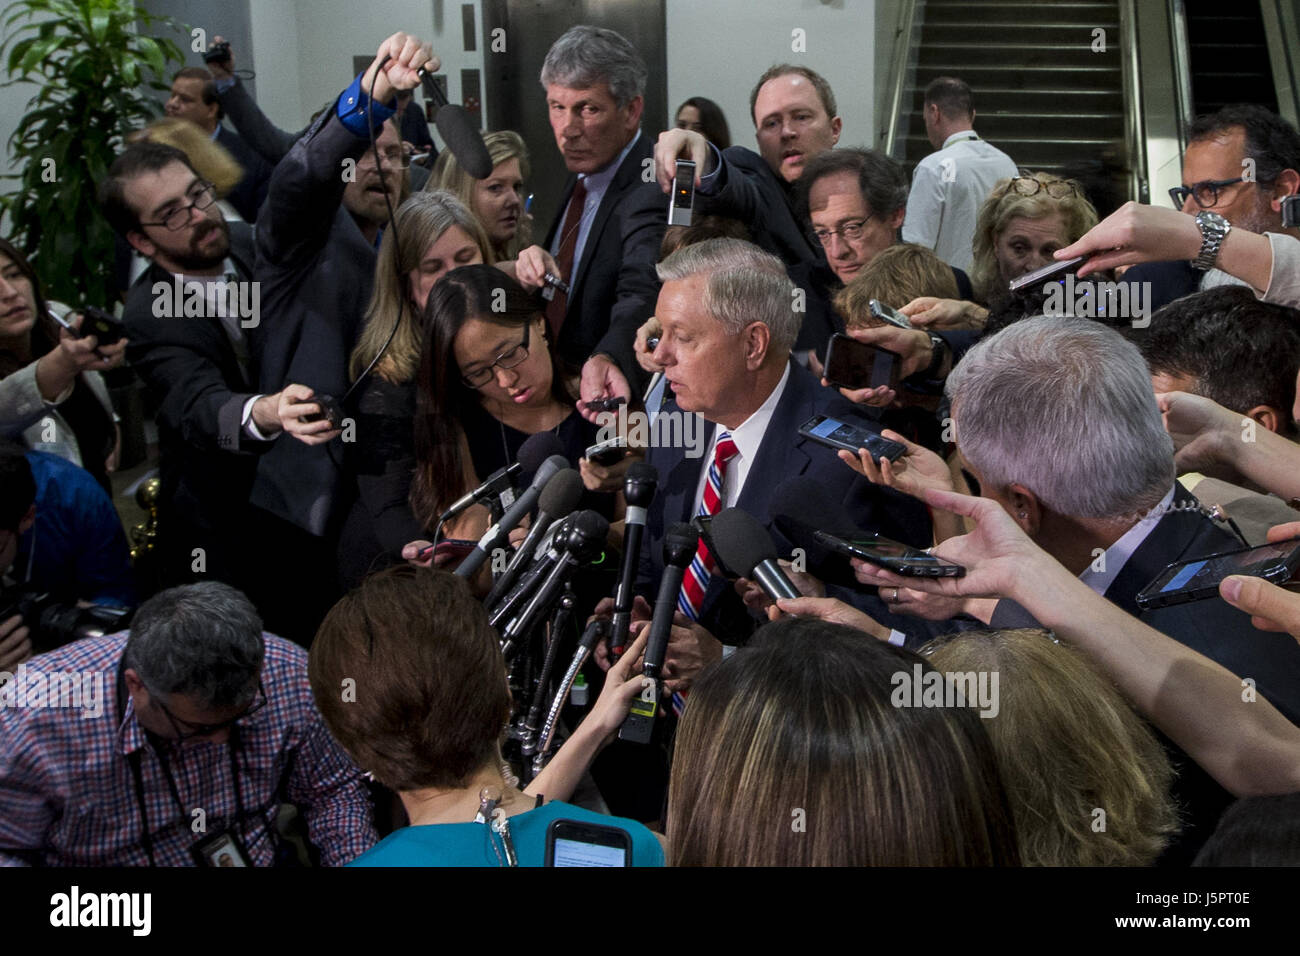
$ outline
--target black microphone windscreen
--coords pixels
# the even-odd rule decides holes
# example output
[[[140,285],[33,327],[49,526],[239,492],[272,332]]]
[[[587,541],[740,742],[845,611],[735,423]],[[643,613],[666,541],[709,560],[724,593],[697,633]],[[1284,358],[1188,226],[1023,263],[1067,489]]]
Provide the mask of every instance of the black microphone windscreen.
[[[663,543],[664,564],[683,568],[688,567],[696,554],[699,543],[699,531],[689,523],[681,522],[672,524],[666,531]]]
[[[709,528],[710,538],[720,564],[740,575],[749,576],[757,565],[766,560],[776,560],[777,554],[771,535],[759,520],[735,507],[721,510],[712,520]]]
[[[544,512],[553,519],[568,515],[576,508],[582,495],[584,488],[580,474],[572,468],[566,468],[554,474],[544,487],[538,500],[539,511]]]
[[[564,448],[558,437],[550,431],[544,431],[535,434],[526,439],[521,446],[517,458],[524,475],[532,475],[546,459],[554,455],[564,455]]]
[[[491,175],[494,165],[480,133],[462,107],[454,105],[445,105],[440,108],[435,117],[435,124],[444,142],[464,171],[477,180],[487,179]]]
[[[658,471],[654,466],[644,462],[634,462],[629,468],[626,474],[624,484],[625,501],[629,506],[647,508],[653,500],[657,489]]]

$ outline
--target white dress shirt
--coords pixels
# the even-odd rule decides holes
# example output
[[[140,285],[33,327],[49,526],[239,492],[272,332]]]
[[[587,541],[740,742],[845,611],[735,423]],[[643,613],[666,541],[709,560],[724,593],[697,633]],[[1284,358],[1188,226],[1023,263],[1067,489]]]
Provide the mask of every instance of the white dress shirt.
[[[1079,579],[1101,597],[1113,583],[1123,568],[1163,516],[1171,510],[1175,489],[1172,485],[1158,504],[1100,555],[1100,570],[1094,569],[1097,559],[1079,575]]]
[[[915,169],[902,230],[903,240],[929,247],[948,265],[968,271],[973,263],[972,243],[981,206],[999,180],[1018,175],[1016,164],[1006,154],[980,139],[972,129],[951,134],[941,148],[922,159]]]
[[[720,424],[715,428],[713,437],[706,451],[694,499],[692,515],[699,513],[707,480],[709,466],[713,461],[718,437],[724,430],[728,432],[737,448],[737,454],[728,463],[722,484],[721,508],[735,507],[760,447],[774,411],[787,384],[791,368],[787,361],[783,375],[769,396],[755,412],[735,429],[726,429]]]

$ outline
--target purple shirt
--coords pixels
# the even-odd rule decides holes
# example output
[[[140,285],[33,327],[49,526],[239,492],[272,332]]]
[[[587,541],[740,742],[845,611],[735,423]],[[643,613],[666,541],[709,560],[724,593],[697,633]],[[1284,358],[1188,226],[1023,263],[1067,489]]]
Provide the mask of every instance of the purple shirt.
[[[189,847],[227,827],[236,815],[229,744],[195,740],[165,743],[169,767],[185,811],[176,804],[157,757],[136,720],[132,701],[126,700],[125,719],[118,720],[117,671],[127,632],[81,641],[30,659],[14,675],[0,675],[0,865],[20,865],[27,860],[11,851],[35,851],[45,866],[147,866],[137,794],[128,754],[138,751],[154,859],[159,866],[194,865]],[[266,633],[262,681],[268,704],[239,722],[239,779],[244,818],[236,829],[253,865],[266,866],[274,861],[273,833],[279,801],[294,803],[300,809],[324,865],[344,865],[377,842],[370,801],[357,768],[329,735],[315,706],[308,684],[306,651],[283,639]],[[276,794],[283,777],[284,794]]]

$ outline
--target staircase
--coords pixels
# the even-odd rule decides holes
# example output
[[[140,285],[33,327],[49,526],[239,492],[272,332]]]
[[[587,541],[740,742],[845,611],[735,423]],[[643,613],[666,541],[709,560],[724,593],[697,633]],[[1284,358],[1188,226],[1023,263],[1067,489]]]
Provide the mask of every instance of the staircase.
[[[910,117],[899,157],[910,170],[932,149],[924,131],[923,90],[933,78],[948,74],[962,79],[973,88],[977,132],[1026,169],[1067,174],[1120,142],[1120,155],[1125,132],[1118,0],[1090,2],[1043,2],[1039,0],[926,0],[914,84],[906,89],[902,104]],[[1094,52],[1094,30],[1104,30],[1105,51]]]

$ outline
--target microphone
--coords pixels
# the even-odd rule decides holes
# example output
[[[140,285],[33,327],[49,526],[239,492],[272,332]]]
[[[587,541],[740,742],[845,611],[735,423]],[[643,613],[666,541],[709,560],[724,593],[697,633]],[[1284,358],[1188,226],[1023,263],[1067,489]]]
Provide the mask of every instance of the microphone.
[[[658,706],[660,675],[685,573],[695,556],[699,546],[699,532],[691,524],[680,522],[669,526],[663,542],[663,559],[665,567],[655,604],[644,654],[643,673],[651,681],[645,685],[639,698],[635,699],[619,732],[619,738],[637,743],[649,743]]]
[[[641,543],[646,523],[647,509],[657,490],[658,472],[654,466],[638,461],[630,466],[625,477],[625,499],[627,504],[622,558],[620,566],[620,575],[616,591],[609,649],[615,658],[622,655],[626,647],[634,598],[633,589],[638,568]]]
[[[723,565],[756,581],[773,600],[784,598],[797,598],[801,595],[778,564],[776,549],[770,534],[759,520],[738,508],[728,508],[719,512],[713,519],[710,526],[710,535],[718,561]]]
[[[531,560],[538,544],[554,521],[566,517],[577,507],[584,489],[580,474],[572,468],[566,468],[554,474],[544,487],[538,499],[538,514],[527,535],[502,575],[495,584],[484,602],[484,607],[491,607],[513,587],[526,566]]]
[[[556,454],[549,457],[538,467],[531,484],[506,511],[498,522],[488,529],[475,547],[456,570],[454,574],[464,577],[472,577],[487,559],[491,553],[534,507],[544,486],[555,473],[569,466],[564,456]]]
[[[563,547],[564,555],[542,582],[533,596],[520,612],[502,631],[503,653],[507,653],[513,644],[530,632],[559,596],[569,576],[577,566],[594,562],[602,553],[609,529],[609,521],[595,511],[587,510],[575,514],[563,542],[556,542]]]
[[[477,503],[484,501],[513,487],[515,478],[522,474],[535,473],[541,464],[552,455],[563,455],[563,445],[553,433],[547,431],[532,435],[521,444],[516,462],[496,471],[476,488],[459,498],[438,518],[439,527]]]
[[[554,521],[551,529],[538,545],[539,552],[528,569],[522,575],[511,591],[499,600],[498,604],[489,611],[489,624],[500,632],[504,623],[510,621],[539,584],[563,558],[565,542],[573,523],[574,515]]]
[[[825,487],[805,474],[786,479],[774,489],[770,513],[774,527],[806,555],[809,570],[826,583],[856,589],[860,588],[848,558],[822,544],[815,536],[816,531],[828,532],[840,537],[855,538],[865,534],[841,503],[827,497]]]
[[[462,168],[474,179],[483,180],[490,176],[494,165],[480,133],[462,106],[449,105],[441,90],[430,75],[422,67],[417,71],[426,97],[439,108],[435,116],[435,124],[444,142]]]

